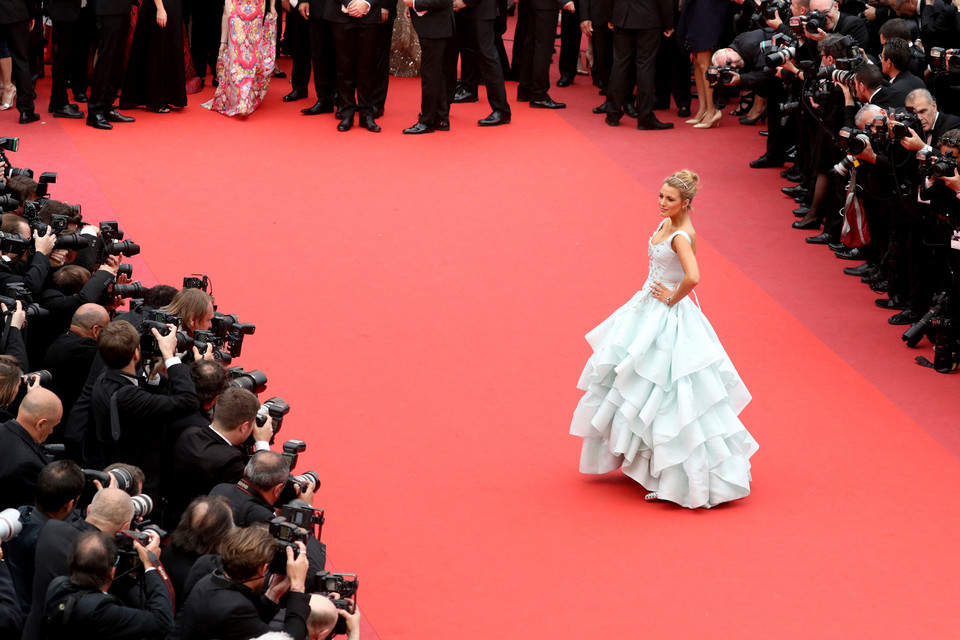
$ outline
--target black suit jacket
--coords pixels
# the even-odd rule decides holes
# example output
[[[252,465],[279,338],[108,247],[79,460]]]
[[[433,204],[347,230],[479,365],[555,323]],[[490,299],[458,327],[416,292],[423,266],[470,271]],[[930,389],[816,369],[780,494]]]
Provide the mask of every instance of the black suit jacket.
[[[49,387],[61,400],[63,407],[64,425],[57,428],[62,431],[71,410],[85,383],[93,361],[97,353],[97,340],[91,337],[83,337],[70,330],[53,340],[44,356],[44,367],[53,375]]]
[[[889,90],[896,102],[896,106],[904,106],[908,94],[915,89],[925,89],[926,85],[922,80],[908,71],[902,71],[891,81]]]
[[[611,22],[617,27],[628,29],[655,29],[661,31],[669,30],[674,28],[674,14],[671,0],[613,0]]]
[[[960,117],[939,111],[937,120],[931,130],[932,136],[930,145],[937,149],[940,137],[945,133],[951,129],[960,128]]]
[[[37,2],[34,0],[2,0],[0,3],[0,24],[9,24],[26,21],[33,19],[37,16]]]
[[[39,446],[22,426],[13,419],[0,425],[0,510],[33,504],[37,477],[40,471],[47,463]]]
[[[460,14],[466,19],[477,21],[484,20],[496,20],[498,13],[497,0],[464,0],[466,7],[460,10]]]
[[[605,25],[612,20],[612,10],[613,0],[580,0],[577,4],[581,21],[585,21],[589,20],[598,25]]]
[[[25,624],[23,640],[35,640],[39,639],[40,625],[45,609],[47,589],[54,579],[67,573],[69,551],[73,540],[85,531],[93,531],[97,528],[76,516],[64,521],[49,520],[41,531],[36,548],[33,590],[33,604]]]
[[[94,4],[94,9],[95,15],[101,16],[112,15],[130,15],[132,7],[132,0],[93,0]]]
[[[165,390],[162,384],[153,388],[147,384],[134,384],[127,375],[118,370],[108,370],[94,387],[91,399],[91,410],[104,465],[119,461],[135,464],[143,468],[147,476],[147,482],[159,483],[158,477],[163,431],[168,423],[196,411],[199,404],[189,367],[182,363],[171,366],[167,373],[169,384]],[[112,437],[110,399],[115,392],[120,429],[119,439]]]
[[[41,531],[49,520],[48,516],[33,506],[23,506],[19,508],[22,528],[21,533],[4,544],[4,559],[9,566],[24,618],[29,612],[32,600],[32,588],[34,580],[35,552]]]
[[[173,450],[170,500],[177,514],[181,513],[193,498],[208,494],[217,485],[223,483],[234,484],[241,478],[248,459],[245,453],[238,448],[229,444],[209,426],[188,428],[178,438]]]
[[[173,604],[165,586],[157,571],[148,571],[142,576],[146,599],[142,607],[127,606],[117,597],[108,593],[77,588],[64,576],[56,578],[49,586],[46,601],[46,614],[50,616],[55,613],[59,605],[66,602],[71,596],[76,596],[74,607],[66,625],[48,627],[48,640],[66,640],[70,639],[123,640],[142,638],[163,638],[173,628]]]
[[[268,599],[257,595],[244,585],[231,580],[219,571],[202,578],[192,590],[184,608],[177,617],[176,628],[168,640],[207,640],[214,638],[221,640],[247,640],[258,637],[271,630],[268,624],[279,611],[279,607]],[[303,640],[306,636],[306,621],[309,614],[309,594],[290,592],[287,597],[283,630],[297,640]]]
[[[81,0],[45,0],[44,4],[46,12],[52,20],[58,21],[69,22],[75,21],[79,18],[81,11]]]
[[[0,636],[12,638],[18,637],[22,629],[22,620],[17,597],[8,567],[5,563],[0,563]]]
[[[380,0],[367,0],[371,5],[368,13],[358,18],[351,17],[340,9],[350,4],[351,0],[326,0],[324,7],[323,18],[330,22],[335,23],[379,24],[381,21],[381,8],[389,8],[388,4]],[[311,4],[311,15],[313,11],[313,7]]]
[[[244,527],[255,523],[268,521],[277,516],[272,506],[264,500],[260,494],[254,491],[248,492],[242,489],[235,484],[224,483],[215,486],[208,494],[226,497],[231,506],[235,525],[239,527]]]
[[[411,20],[419,38],[449,38],[453,36],[455,31],[455,20],[452,0],[415,0],[415,6],[410,11]],[[426,11],[422,16],[416,13]]]

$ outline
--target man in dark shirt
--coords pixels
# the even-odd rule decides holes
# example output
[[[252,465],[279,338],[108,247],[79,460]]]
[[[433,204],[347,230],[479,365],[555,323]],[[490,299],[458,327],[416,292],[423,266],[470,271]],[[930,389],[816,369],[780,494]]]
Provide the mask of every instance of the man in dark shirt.
[[[47,462],[40,447],[61,419],[61,404],[56,395],[32,380],[29,389],[20,406],[17,418],[0,425],[0,509],[11,508],[34,503],[36,478]]]

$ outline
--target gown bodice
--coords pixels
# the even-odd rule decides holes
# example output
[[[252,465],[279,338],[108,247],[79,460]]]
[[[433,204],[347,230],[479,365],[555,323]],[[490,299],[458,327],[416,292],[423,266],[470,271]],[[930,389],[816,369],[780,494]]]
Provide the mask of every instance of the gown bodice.
[[[662,223],[648,241],[649,271],[647,280],[643,288],[648,290],[654,281],[658,281],[668,288],[673,288],[683,279],[684,273],[679,256],[672,248],[672,240],[680,234],[692,243],[690,236],[685,231],[679,230],[674,232],[662,241],[654,244],[653,239],[662,227]]]

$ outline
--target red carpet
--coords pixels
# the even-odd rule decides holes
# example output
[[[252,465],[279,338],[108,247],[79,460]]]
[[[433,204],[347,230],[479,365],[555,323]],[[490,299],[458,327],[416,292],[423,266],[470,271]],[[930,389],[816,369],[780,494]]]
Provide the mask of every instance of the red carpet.
[[[258,325],[237,364],[267,372],[268,395],[281,395],[294,407],[281,436],[303,438],[309,446],[300,468],[316,468],[324,482],[317,502],[326,509],[325,541],[337,570],[358,572],[366,638],[669,638],[952,637],[960,576],[954,558],[959,444],[946,427],[957,410],[956,380],[916,366],[864,286],[838,272],[845,264],[801,242],[774,171],[750,171],[745,162],[763,151],[755,130],[725,124],[719,130],[652,133],[606,126],[586,109],[598,99],[584,78],[553,95],[572,106],[561,114],[514,107],[514,124],[485,131],[474,123],[489,112],[485,104],[454,106],[451,132],[411,138],[399,133],[417,119],[419,81],[393,78],[383,133],[337,133],[331,117],[305,118],[279,100],[289,85],[277,81],[262,109],[243,122],[198,108],[209,89],[180,114],[135,113],[139,122],[101,133],[76,122],[51,121],[16,130],[15,114],[0,114],[7,131],[23,135],[17,165],[62,172],[53,196],[82,203],[88,219],[115,218],[144,251],[134,277],[173,283],[196,271],[211,275],[219,307]],[[575,383],[589,351],[583,335],[632,295],[646,277],[646,240],[658,221],[654,202],[662,177],[683,166],[700,171],[705,188],[695,204],[702,281],[698,297],[755,399],[741,417],[762,447],[754,459],[754,494],[737,503],[697,512],[642,501],[645,490],[618,474],[597,478],[578,475],[579,441],[565,433],[578,396]]]

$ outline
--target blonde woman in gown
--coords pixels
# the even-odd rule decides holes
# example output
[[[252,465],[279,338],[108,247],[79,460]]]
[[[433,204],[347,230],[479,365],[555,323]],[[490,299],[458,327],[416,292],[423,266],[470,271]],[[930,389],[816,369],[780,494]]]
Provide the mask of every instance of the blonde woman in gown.
[[[660,194],[660,214],[664,218],[648,243],[649,275],[640,292],[585,337],[594,349],[577,386],[585,392],[574,413],[570,433],[583,438],[580,472],[598,475],[619,469],[650,491],[647,500],[667,500],[688,508],[709,507],[749,495],[751,471],[750,458],[759,448],[737,416],[752,398],[704,315],[689,295],[700,279],[695,253],[697,239],[690,218],[690,204],[698,188],[698,176],[685,169],[664,180]]]

